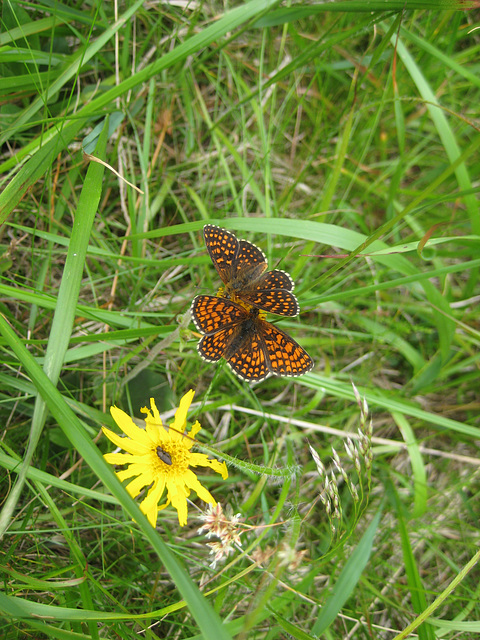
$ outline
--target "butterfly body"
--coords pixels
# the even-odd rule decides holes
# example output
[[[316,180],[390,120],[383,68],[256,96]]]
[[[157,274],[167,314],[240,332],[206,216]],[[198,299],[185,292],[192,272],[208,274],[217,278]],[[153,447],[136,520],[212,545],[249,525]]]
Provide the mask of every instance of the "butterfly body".
[[[244,291],[248,289],[251,284],[257,282],[265,271],[267,266],[265,262],[264,264],[245,265],[236,273],[231,275],[225,284],[225,292],[231,296],[240,294]]]

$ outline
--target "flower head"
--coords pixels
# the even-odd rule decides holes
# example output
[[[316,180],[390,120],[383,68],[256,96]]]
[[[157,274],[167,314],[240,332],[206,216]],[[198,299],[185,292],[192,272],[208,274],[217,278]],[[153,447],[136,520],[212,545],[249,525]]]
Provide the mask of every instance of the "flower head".
[[[198,533],[207,532],[205,537],[209,538],[215,536],[221,539],[217,542],[206,543],[210,548],[210,553],[214,555],[214,559],[210,566],[215,569],[217,563],[224,558],[228,557],[234,551],[234,547],[238,548],[242,545],[239,528],[240,514],[233,515],[230,509],[227,508],[227,513],[224,513],[221,504],[210,505],[207,509],[199,518],[206,523],[198,529]]]
[[[195,392],[191,390],[182,397],[173,421],[168,427],[164,427],[153,398],[150,399],[151,409],[141,408],[142,412],[147,414],[145,429],[139,428],[127,414],[116,407],[111,407],[111,415],[119,427],[128,437],[119,436],[106,427],[102,427],[104,434],[115,444],[128,453],[110,453],[103,456],[108,463],[119,465],[129,465],[126,469],[115,472],[120,481],[133,478],[125,487],[132,497],[136,497],[144,487],[149,487],[148,493],[140,504],[141,510],[147,517],[152,526],[156,526],[158,512],[171,504],[177,510],[180,527],[187,523],[187,499],[192,488],[204,502],[216,505],[216,501],[210,493],[200,482],[190,467],[208,466],[221,475],[224,480],[228,477],[226,464],[210,458],[205,454],[191,451],[196,435],[201,428],[199,422],[195,422],[187,433],[186,416]],[[166,503],[159,504],[165,490],[167,490]]]

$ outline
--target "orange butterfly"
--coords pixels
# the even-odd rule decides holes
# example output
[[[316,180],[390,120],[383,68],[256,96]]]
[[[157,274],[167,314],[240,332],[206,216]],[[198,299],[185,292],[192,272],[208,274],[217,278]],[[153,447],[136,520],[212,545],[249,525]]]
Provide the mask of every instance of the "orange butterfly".
[[[206,224],[203,230],[206,247],[214,265],[224,284],[224,296],[235,300],[240,300],[253,307],[279,315],[288,316],[297,316],[300,310],[297,299],[293,293],[294,283],[289,274],[281,270],[267,271],[267,261],[264,253],[255,245],[243,239],[239,241],[233,233],[212,224]]]

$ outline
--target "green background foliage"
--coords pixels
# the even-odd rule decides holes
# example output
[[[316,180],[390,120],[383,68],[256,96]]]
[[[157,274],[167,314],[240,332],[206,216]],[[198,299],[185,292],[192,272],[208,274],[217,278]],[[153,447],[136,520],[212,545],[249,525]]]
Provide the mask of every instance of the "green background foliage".
[[[478,52],[480,44],[475,1],[349,1],[287,5],[263,0],[228,6],[210,2],[171,3],[25,2],[5,0],[0,11],[0,413],[1,417],[0,632],[4,638],[156,638],[401,638],[414,631],[421,638],[476,637],[479,631],[478,580],[478,327],[480,215],[479,206]],[[195,294],[215,294],[221,282],[203,246],[202,229],[206,222],[218,224],[262,247],[272,268],[284,269],[293,276],[302,313],[296,318],[268,318],[299,341],[316,362],[313,371],[298,379],[271,377],[256,386],[237,379],[228,367],[201,361],[188,309]],[[179,529],[176,513],[167,508],[154,531],[101,457],[109,448],[99,426],[113,426],[108,407],[115,404],[137,418],[151,396],[167,416],[191,387],[197,391],[190,418],[201,421],[200,441],[230,464],[226,483],[206,472],[200,479],[222,505],[243,517],[242,547],[214,568],[196,506],[191,505],[188,526]],[[362,458],[358,474],[344,447],[348,435],[356,442],[361,417],[352,382],[367,401],[373,425],[371,470]],[[326,484],[308,447],[313,446],[337,490],[341,518],[334,518],[325,506]]]

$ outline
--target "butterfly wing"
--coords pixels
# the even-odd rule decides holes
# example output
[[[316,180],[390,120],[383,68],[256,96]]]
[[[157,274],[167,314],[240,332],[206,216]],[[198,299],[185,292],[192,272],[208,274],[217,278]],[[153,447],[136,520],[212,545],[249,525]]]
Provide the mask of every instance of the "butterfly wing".
[[[227,347],[238,332],[241,325],[248,316],[247,312],[240,306],[227,299],[206,295],[200,295],[193,300],[191,310],[193,320],[198,330],[205,334],[198,343],[197,349],[202,358],[210,362],[216,362],[225,355]]]
[[[289,377],[296,377],[304,374],[311,370],[314,364],[311,358],[308,354],[296,341],[283,331],[274,325],[264,320],[259,320],[261,337],[264,344],[264,348],[267,358],[267,365],[272,374]]]
[[[250,266],[254,265],[261,266],[260,274],[267,269],[267,260],[263,251],[253,243],[242,239],[239,242],[239,251],[236,260],[237,271],[242,269],[246,265]]]
[[[209,295],[200,295],[194,298],[191,307],[192,318],[198,330],[203,333],[207,334],[211,334],[228,327],[233,326],[243,321],[248,314],[242,307],[227,299]]]
[[[264,346],[260,333],[260,321],[257,316],[257,309],[246,316],[246,318],[236,329],[235,335],[232,336],[224,355],[230,368],[242,379],[248,381],[260,381],[266,378],[270,373]]]
[[[283,289],[289,291],[293,291],[294,287],[294,283],[292,279],[288,273],[282,270],[275,269],[266,273],[261,279],[258,283],[258,288],[267,289]]]
[[[231,326],[227,328],[219,330],[216,333],[204,335],[199,342],[197,346],[197,351],[203,359],[209,362],[217,362],[224,356],[228,345],[237,331],[238,326]]]
[[[265,311],[284,316],[297,316],[300,310],[296,296],[292,292],[294,285],[293,281],[288,273],[280,270],[274,270],[264,274],[258,279],[247,286],[240,294],[241,298],[246,302]]]
[[[207,224],[203,230],[205,245],[212,261],[220,277],[225,285],[233,279],[236,268],[236,262],[240,247],[239,242],[234,234],[215,225]]]

